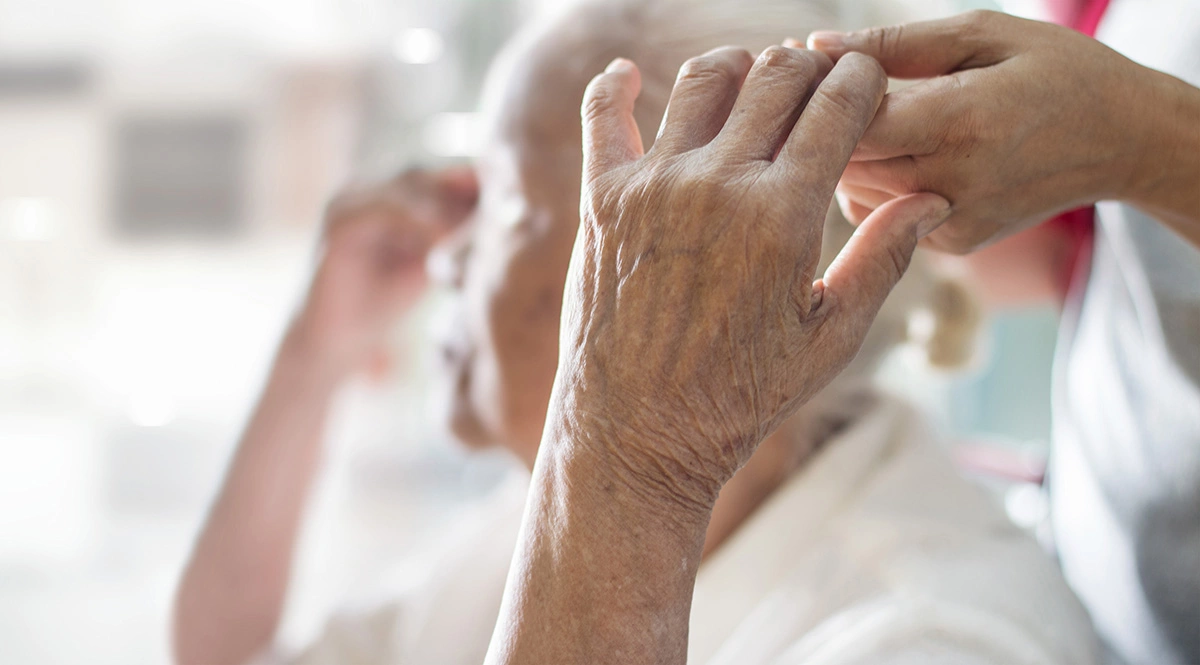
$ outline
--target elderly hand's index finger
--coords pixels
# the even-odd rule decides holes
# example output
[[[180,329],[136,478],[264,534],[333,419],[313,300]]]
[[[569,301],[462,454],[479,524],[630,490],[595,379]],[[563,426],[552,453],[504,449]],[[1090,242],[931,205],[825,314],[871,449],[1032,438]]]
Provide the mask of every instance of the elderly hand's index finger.
[[[851,52],[841,58],[819,86],[791,132],[773,166],[779,177],[791,180],[802,173],[805,187],[827,187],[830,196],[853,151],[875,114],[886,92],[887,78],[881,66],[872,58]]]
[[[641,157],[642,147],[640,136],[633,114],[634,105],[641,88],[641,75],[635,64],[623,58],[616,58],[605,71],[594,78],[586,89],[581,110],[582,122],[584,176],[585,183],[595,176]]]

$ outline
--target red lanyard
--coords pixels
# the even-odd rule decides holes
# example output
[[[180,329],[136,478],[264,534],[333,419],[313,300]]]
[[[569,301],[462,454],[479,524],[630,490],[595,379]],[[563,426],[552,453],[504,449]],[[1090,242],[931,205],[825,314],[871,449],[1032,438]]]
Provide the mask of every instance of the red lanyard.
[[[1076,15],[1071,27],[1089,36],[1094,37],[1099,24],[1110,3],[1110,0],[1086,0],[1080,10]]]
[[[1062,213],[1049,222],[1061,228],[1069,237],[1072,247],[1061,278],[1065,293],[1071,294],[1077,285],[1073,283],[1082,273],[1081,266],[1090,262],[1094,238],[1094,206],[1088,206]],[[1076,9],[1070,21],[1071,27],[1084,34],[1093,37],[1104,14],[1111,0],[1085,0]]]

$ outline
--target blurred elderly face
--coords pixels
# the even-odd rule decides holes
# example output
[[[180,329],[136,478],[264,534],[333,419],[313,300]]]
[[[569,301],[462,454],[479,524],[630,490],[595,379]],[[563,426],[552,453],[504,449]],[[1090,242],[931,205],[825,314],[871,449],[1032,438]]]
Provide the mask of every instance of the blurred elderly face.
[[[453,289],[452,304],[438,335],[444,372],[443,393],[450,428],[459,439],[472,446],[500,443],[531,464],[538,446],[557,363],[558,333],[564,281],[577,228],[581,161],[578,103],[589,75],[580,62],[574,68],[534,46],[514,49],[493,71],[485,99],[489,122],[489,139],[476,165],[481,190],[478,207],[469,225],[437,249],[431,261],[435,278]]]

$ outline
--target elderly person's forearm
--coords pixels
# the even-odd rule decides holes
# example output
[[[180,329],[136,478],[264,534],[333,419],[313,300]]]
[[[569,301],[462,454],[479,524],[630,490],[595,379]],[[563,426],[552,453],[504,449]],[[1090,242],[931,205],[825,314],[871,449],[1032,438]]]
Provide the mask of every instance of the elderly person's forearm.
[[[174,623],[174,652],[178,665],[237,665],[248,662],[270,646],[281,617],[299,525],[318,464],[325,421],[340,377],[332,376],[293,334],[281,349],[261,399],[232,460],[228,476],[197,543],[176,595]]]
[[[509,588],[521,588],[521,593],[507,595],[488,663],[686,663],[688,625],[692,591],[700,562],[710,507],[680,501],[661,487],[613,470],[621,465],[582,451],[590,449],[562,430],[545,437],[534,473],[518,551],[510,573]]]

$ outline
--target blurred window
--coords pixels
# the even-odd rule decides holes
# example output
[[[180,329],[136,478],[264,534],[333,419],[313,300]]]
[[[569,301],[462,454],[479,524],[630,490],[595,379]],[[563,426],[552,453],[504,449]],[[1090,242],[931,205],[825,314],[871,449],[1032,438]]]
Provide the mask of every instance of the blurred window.
[[[248,132],[244,119],[233,115],[214,115],[201,117],[137,117],[120,120],[116,134],[116,206],[115,223],[119,235],[132,238],[173,236],[228,236],[242,230],[246,224],[244,177]]]

